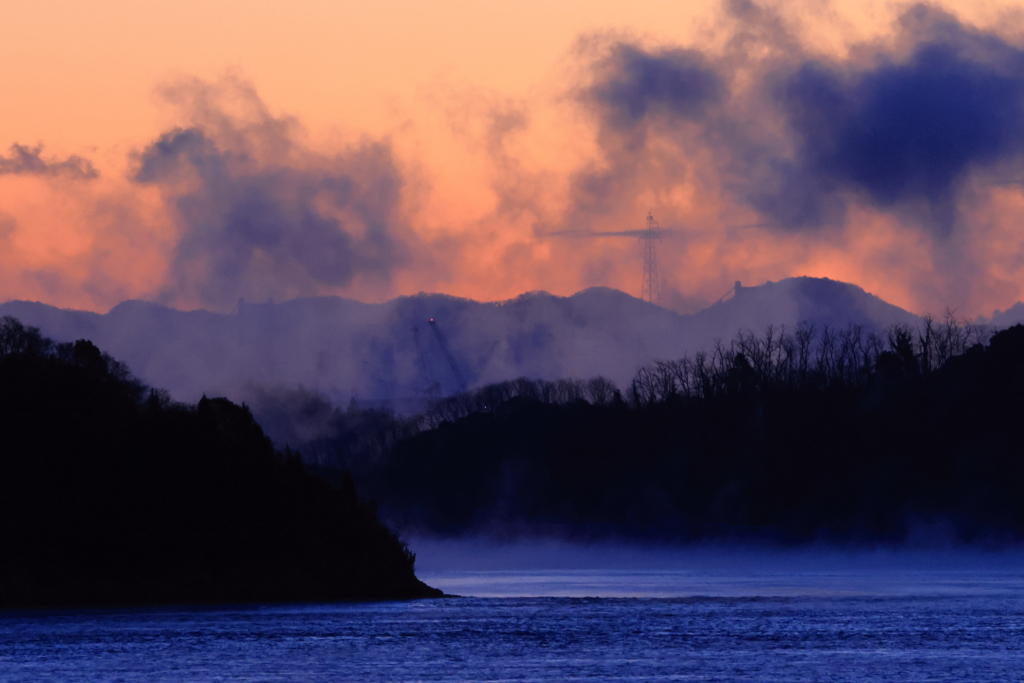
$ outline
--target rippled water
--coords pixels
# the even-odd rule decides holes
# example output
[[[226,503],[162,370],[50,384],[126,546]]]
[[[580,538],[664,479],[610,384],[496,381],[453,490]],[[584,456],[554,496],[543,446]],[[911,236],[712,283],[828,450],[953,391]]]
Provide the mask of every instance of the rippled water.
[[[1018,570],[762,572],[744,579],[728,572],[616,571],[490,571],[426,573],[425,579],[443,588],[481,596],[404,603],[262,606],[232,608],[0,613],[0,681],[563,681],[568,680],[699,681],[1024,681],[1024,582]],[[551,595],[633,595],[641,597],[523,597]]]

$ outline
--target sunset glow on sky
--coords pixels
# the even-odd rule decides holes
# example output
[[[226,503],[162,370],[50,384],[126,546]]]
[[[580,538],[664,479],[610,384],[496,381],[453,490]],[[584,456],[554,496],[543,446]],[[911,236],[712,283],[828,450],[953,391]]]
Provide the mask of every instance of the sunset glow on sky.
[[[5,1],[0,74],[0,300],[25,299],[103,312],[124,299],[142,298],[180,307],[230,311],[240,296],[253,301],[333,294],[374,302],[425,290],[493,301],[540,289],[564,296],[589,286],[611,286],[639,296],[642,254],[636,239],[585,234],[640,229],[648,210],[669,230],[659,248],[664,305],[688,313],[718,300],[737,279],[751,285],[803,274],[848,281],[916,313],[986,315],[1024,298],[1024,16],[1019,3],[912,4],[795,2],[480,2],[171,1]]]

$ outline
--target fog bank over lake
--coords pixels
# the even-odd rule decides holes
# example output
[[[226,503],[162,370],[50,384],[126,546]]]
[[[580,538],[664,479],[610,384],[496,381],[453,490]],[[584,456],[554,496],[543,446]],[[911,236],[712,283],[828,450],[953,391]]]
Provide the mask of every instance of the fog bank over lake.
[[[453,540],[411,538],[408,545],[417,555],[417,576],[448,593],[477,597],[615,597],[675,598],[698,597],[797,597],[983,595],[1024,592],[1024,549],[983,550],[962,548],[927,549],[855,548],[816,547],[782,548],[708,544],[679,547],[603,543],[576,544],[550,539],[523,540],[507,543],[483,539]]]

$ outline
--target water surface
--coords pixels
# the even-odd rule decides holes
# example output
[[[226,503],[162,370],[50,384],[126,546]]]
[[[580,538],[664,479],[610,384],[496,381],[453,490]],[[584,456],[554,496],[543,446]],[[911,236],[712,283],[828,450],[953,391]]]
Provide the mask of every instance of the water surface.
[[[1016,568],[774,571],[770,568],[742,577],[731,571],[613,570],[438,570],[423,572],[427,583],[477,596],[398,603],[116,610],[42,611],[0,614],[0,681],[197,681],[643,681],[1024,681],[1024,580]]]

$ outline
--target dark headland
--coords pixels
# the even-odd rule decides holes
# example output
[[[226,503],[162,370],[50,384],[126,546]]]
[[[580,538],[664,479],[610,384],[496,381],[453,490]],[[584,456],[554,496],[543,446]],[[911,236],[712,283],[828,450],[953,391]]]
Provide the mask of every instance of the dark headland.
[[[359,499],[350,477],[335,486],[306,472],[297,454],[277,452],[246,408],[221,398],[205,398],[196,405],[178,404],[133,378],[124,366],[87,341],[57,344],[10,317],[0,320],[0,608],[21,607],[299,601],[391,600],[441,596],[414,576],[414,555],[377,517],[375,507]]]

